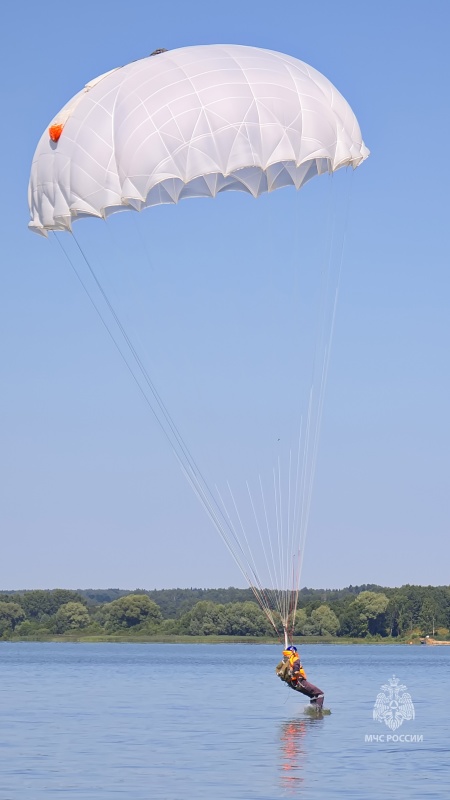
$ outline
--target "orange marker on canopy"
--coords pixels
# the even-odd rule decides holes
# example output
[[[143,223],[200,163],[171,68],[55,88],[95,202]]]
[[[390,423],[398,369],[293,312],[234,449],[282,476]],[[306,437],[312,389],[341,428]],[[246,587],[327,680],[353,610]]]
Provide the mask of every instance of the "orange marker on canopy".
[[[54,124],[49,127],[49,135],[51,139],[53,142],[57,142],[59,139],[62,133],[64,125],[60,124]]]

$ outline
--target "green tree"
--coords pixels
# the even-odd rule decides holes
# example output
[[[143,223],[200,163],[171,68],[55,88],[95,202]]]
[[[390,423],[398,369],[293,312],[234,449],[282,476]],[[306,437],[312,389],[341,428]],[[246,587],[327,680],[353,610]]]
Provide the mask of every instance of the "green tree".
[[[23,636],[32,636],[36,634],[36,628],[35,624],[25,619],[24,621],[17,625],[15,631],[16,635]]]
[[[436,602],[432,596],[426,596],[423,603],[418,621],[422,632],[424,635],[428,635],[432,634],[434,636],[437,623],[439,616],[439,609]]]
[[[310,620],[313,631],[316,635],[325,636],[329,635],[334,636],[336,635],[340,627],[340,623],[338,618],[335,613],[331,610],[329,606],[324,604],[312,611]]]
[[[230,603],[225,605],[207,601],[199,601],[191,610],[182,616],[179,628],[180,632],[190,635],[197,636],[222,635],[249,636],[262,636],[270,633],[269,624],[263,613],[256,604],[250,601]]]
[[[298,636],[299,635],[304,635],[305,627],[308,621],[307,611],[303,608],[301,608],[296,611],[294,627],[294,634]]]
[[[179,619],[164,619],[159,629],[159,632],[168,635],[178,635],[184,633]]]
[[[403,635],[407,630],[411,628],[411,613],[408,604],[408,599],[401,592],[397,592],[389,599],[389,603],[386,612],[386,625],[388,634],[393,637],[397,637]]]
[[[147,630],[151,627],[156,628],[160,625],[162,618],[161,612],[156,603],[149,599],[147,595],[136,595],[127,595],[108,604],[103,609],[106,622],[105,626],[107,631],[112,632],[127,629],[141,625],[145,622]]]
[[[225,628],[228,635],[247,636],[263,636],[269,634],[269,624],[264,614],[261,610],[254,602],[249,601],[244,603],[238,602],[223,606],[226,622]]]
[[[386,617],[385,613],[389,604],[389,598],[383,593],[367,591],[363,591],[357,597],[349,606],[341,621],[341,634],[359,637],[364,637],[368,635],[386,635]]]
[[[183,633],[196,636],[219,635],[224,635],[228,628],[228,622],[224,605],[214,603],[210,601],[199,601],[190,611],[183,615],[180,621],[180,628]]]
[[[80,629],[88,626],[90,621],[89,613],[84,605],[78,602],[69,602],[59,607],[55,617],[55,626],[58,633],[64,633],[69,630]]]
[[[12,602],[0,602],[0,637],[8,638],[14,630],[25,618],[25,613],[23,609],[19,604]]]
[[[69,602],[77,602],[86,605],[87,601],[82,595],[75,591],[62,589],[57,589],[53,590],[36,590],[25,592],[20,598],[20,602],[26,614],[27,618],[32,619],[36,618],[41,619],[44,615],[53,616],[61,606]]]

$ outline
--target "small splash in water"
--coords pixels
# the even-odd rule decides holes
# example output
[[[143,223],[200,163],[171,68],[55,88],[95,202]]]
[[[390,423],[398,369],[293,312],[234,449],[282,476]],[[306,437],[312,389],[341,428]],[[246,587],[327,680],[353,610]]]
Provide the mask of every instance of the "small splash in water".
[[[330,715],[332,710],[324,708],[321,709],[315,706],[310,704],[304,708],[304,713],[309,716],[318,718],[324,716]]]

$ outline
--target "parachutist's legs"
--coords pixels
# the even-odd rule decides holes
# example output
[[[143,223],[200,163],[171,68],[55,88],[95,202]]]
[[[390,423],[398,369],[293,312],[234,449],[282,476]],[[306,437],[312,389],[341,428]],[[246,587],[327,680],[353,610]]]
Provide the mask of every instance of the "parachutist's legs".
[[[321,710],[323,706],[324,698],[324,696],[325,695],[321,694],[316,697],[315,697],[310,700],[310,704],[314,706],[319,710]]]
[[[323,706],[324,699],[324,695],[322,691],[317,687],[305,680],[299,680],[297,683],[296,689],[310,698],[310,704],[321,710]]]

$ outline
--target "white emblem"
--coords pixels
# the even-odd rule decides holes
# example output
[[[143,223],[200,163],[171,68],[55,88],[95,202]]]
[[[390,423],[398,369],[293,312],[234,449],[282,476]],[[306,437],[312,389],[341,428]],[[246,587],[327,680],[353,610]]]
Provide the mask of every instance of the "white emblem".
[[[415,712],[413,703],[410,694],[406,691],[407,687],[401,684],[398,678],[394,675],[387,684],[382,685],[376,699],[373,711],[373,719],[379,722],[383,722],[393,731],[400,727],[405,720],[411,720],[415,718]]]

